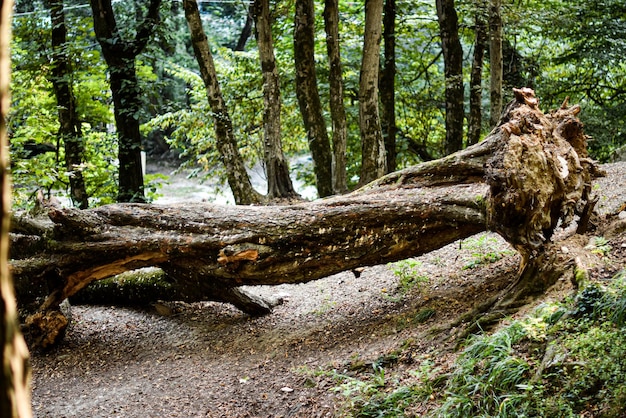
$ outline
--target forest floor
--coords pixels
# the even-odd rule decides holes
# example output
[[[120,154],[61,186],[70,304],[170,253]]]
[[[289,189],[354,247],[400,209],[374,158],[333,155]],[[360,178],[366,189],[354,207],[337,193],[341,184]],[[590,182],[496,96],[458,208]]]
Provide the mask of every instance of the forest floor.
[[[431,357],[442,363],[451,362],[456,357],[453,321],[505,287],[514,277],[519,259],[503,240],[493,234],[481,234],[417,258],[413,264],[404,263],[367,267],[358,278],[350,271],[305,284],[247,288],[261,296],[280,296],[285,301],[266,317],[252,318],[227,305],[212,302],[188,304],[172,303],[135,309],[100,306],[72,306],[73,322],[62,344],[52,350],[32,353],[34,416],[40,417],[333,417],[341,415],[345,400],[334,388],[338,386],[335,374],[359,373],[377,362],[389,365],[389,374],[400,374],[414,366],[419,358]],[[599,180],[596,188],[601,197],[598,207],[601,212],[613,212],[626,202],[626,162],[604,166],[609,176]],[[613,243],[615,263],[626,267],[626,239],[623,233]],[[546,294],[545,298],[560,298],[572,291],[570,283],[561,282]],[[403,278],[402,269],[410,268],[425,282],[412,288]]]

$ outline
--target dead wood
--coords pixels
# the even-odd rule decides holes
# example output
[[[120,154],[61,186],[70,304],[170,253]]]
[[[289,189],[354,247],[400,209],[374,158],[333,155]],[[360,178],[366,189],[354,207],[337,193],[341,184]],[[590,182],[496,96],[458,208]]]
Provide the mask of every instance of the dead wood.
[[[116,204],[88,210],[79,210],[48,203],[48,214],[52,223],[16,222],[11,264],[22,306],[35,303],[39,309],[26,321],[41,342],[50,340],[41,336],[62,334],[55,326],[63,321],[45,321],[48,312],[57,312],[60,303],[95,281],[141,267],[160,267],[173,285],[167,289],[182,299],[198,298],[228,302],[251,314],[265,314],[272,306],[241,291],[240,286],[307,282],[343,271],[400,260],[426,253],[489,228],[498,232],[523,255],[520,278],[509,291],[522,301],[539,280],[527,270],[546,263],[542,258],[556,225],[565,225],[589,210],[592,178],[599,173],[586,152],[586,139],[576,116],[580,108],[566,106],[546,116],[540,111],[532,89],[515,90],[516,98],[506,109],[500,124],[480,143],[439,160],[428,162],[390,174],[352,193],[311,202],[280,206],[223,206],[200,203],[168,206],[137,204]]]

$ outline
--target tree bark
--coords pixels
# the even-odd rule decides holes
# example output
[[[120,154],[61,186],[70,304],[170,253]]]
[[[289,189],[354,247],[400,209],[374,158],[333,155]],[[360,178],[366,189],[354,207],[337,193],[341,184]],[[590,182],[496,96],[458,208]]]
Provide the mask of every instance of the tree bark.
[[[382,29],[382,20],[383,0],[365,0],[365,22],[363,54],[360,74],[359,93],[359,123],[362,145],[362,157],[360,177],[360,184],[364,185],[386,174],[386,163],[385,146],[382,131],[379,112],[379,91],[378,87],[380,60],[380,45]]]
[[[269,198],[291,198],[297,196],[290,177],[288,164],[282,150],[280,110],[281,111],[279,76],[277,71],[272,39],[270,19],[269,0],[255,0],[254,4],[255,29],[263,79],[264,109],[263,121],[264,125],[264,152]]]
[[[464,106],[463,108],[464,95],[462,66],[463,52],[458,33],[458,19],[453,0],[437,0],[436,5],[444,60],[445,90],[446,130],[445,153],[450,154],[462,148],[463,140]]]
[[[71,80],[71,66],[67,50],[67,31],[62,0],[49,0],[52,28],[51,36],[53,52],[52,73],[51,81],[56,98],[60,125],[58,133],[64,144],[65,150],[65,161],[67,170],[69,174],[70,190],[70,196],[73,204],[82,209],[87,209],[89,203],[81,168],[83,162],[84,146],[81,137],[80,121],[76,112],[76,103]]]
[[[237,42],[233,49],[235,51],[244,51],[247,41],[252,34],[252,30],[254,25],[254,19],[253,17],[254,3],[250,3],[246,17],[246,20],[244,26],[241,31]]]
[[[387,263],[419,255],[488,229],[498,232],[522,254],[522,272],[542,255],[558,222],[567,225],[576,214],[582,219],[591,201],[591,179],[597,174],[594,163],[587,158],[585,138],[580,121],[575,117],[580,107],[562,108],[548,115],[541,113],[532,89],[515,90],[516,100],[509,105],[500,125],[484,141],[459,152],[387,175],[352,193],[312,202],[281,206],[224,206],[205,204],[188,204],[181,206],[118,204],[82,211],[49,203],[50,225],[15,220],[12,266],[21,304],[44,300],[26,322],[35,340],[42,345],[53,343],[67,325],[58,309],[60,303],[95,281],[141,267],[158,266],[170,277],[169,291],[185,299],[197,298],[230,302],[251,314],[268,313],[269,304],[252,299],[238,288],[244,285],[300,283],[363,266]],[[516,298],[520,298],[544,278],[528,274],[520,279]]]
[[[484,17],[484,10],[478,6],[475,17],[475,38],[473,59],[470,77],[470,88],[467,142],[469,146],[478,143],[480,139],[482,128],[482,77],[484,54],[486,48],[487,34],[487,29]]]
[[[295,81],[296,85],[296,93],[314,164],[314,170],[317,182],[317,189],[319,197],[325,197],[333,194],[332,158],[330,144],[328,137],[317,85],[317,79],[315,67],[314,46],[314,19],[315,13],[313,0],[296,0],[294,24],[294,56],[296,71]]]
[[[332,139],[333,151],[332,169],[333,177],[333,191],[336,195],[344,193],[348,190],[347,179],[347,128],[346,115],[344,103],[344,90],[339,39],[339,19],[338,0],[325,0],[324,16],[326,36],[327,53],[329,60],[329,68],[330,108],[332,124],[332,131],[333,135]]]
[[[217,146],[225,166],[229,185],[236,204],[253,204],[263,202],[263,197],[253,187],[245,167],[244,161],[239,152],[227,106],[222,95],[213,59],[202,24],[196,0],[184,0],[183,5],[190,30],[193,49],[200,68],[201,76],[205,85],[208,101],[213,114],[214,123]]]
[[[489,32],[490,42],[489,46],[490,72],[490,99],[491,103],[490,110],[490,126],[496,126],[502,111],[503,56],[502,51],[502,35],[501,0],[490,0],[489,17]]]
[[[28,418],[32,416],[30,398],[30,369],[28,361],[28,351],[19,329],[15,296],[8,260],[9,252],[9,238],[11,195],[11,190],[9,170],[9,152],[6,121],[10,100],[9,86],[11,69],[9,48],[11,33],[11,13],[14,2],[6,0],[0,0],[0,345],[1,349],[0,354],[0,416],[10,418]]]
[[[382,124],[386,156],[386,166],[387,174],[396,170],[396,138],[397,132],[395,106],[395,87],[396,65],[395,38],[396,0],[385,0],[383,23],[384,55],[384,63],[381,76],[380,85],[380,91],[382,111],[381,126]]]
[[[151,0],[146,16],[137,29],[135,38],[130,41],[121,39],[110,0],[90,0],[94,21],[94,30],[106,61],[109,68],[110,84],[114,105],[114,109],[118,138],[119,181],[118,202],[145,202],[141,153],[141,140],[139,114],[141,107],[141,94],[136,74],[135,59],[142,52],[159,21],[159,9],[161,0]]]

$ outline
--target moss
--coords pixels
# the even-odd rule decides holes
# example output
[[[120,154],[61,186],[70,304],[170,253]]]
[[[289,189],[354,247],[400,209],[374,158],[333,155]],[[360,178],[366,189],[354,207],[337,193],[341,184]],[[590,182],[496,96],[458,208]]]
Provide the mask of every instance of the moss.
[[[160,299],[170,299],[165,297],[174,291],[172,283],[168,281],[163,271],[155,268],[149,268],[126,272],[116,276],[94,282],[73,296],[70,301],[75,304],[108,304],[138,306],[145,305],[156,301]]]
[[[574,270],[574,282],[577,286],[582,287],[587,283],[589,278],[588,272],[586,269],[577,266]]]

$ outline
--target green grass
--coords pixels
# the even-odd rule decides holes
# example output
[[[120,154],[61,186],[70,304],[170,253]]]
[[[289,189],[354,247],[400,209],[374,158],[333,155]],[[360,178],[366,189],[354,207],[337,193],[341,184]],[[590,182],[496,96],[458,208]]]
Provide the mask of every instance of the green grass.
[[[382,365],[374,362],[369,373],[365,373],[365,378],[358,378],[334,371],[327,374],[339,384],[332,389],[341,395],[346,401],[340,416],[365,418],[384,417],[392,418],[402,416],[404,410],[413,400],[417,392],[411,387],[397,384],[397,380],[390,382]]]
[[[450,370],[445,374],[436,369],[430,360],[423,361],[411,372],[413,384],[406,384],[406,374],[403,380],[378,365],[369,373],[351,376],[336,373],[332,376],[338,383],[334,390],[345,397],[344,417],[404,417],[408,407],[428,403],[426,417],[450,418],[455,417],[571,417],[590,416],[608,418],[626,417],[626,269],[606,283],[589,285],[565,301],[540,305],[533,313],[509,323],[492,334],[471,336]]]

